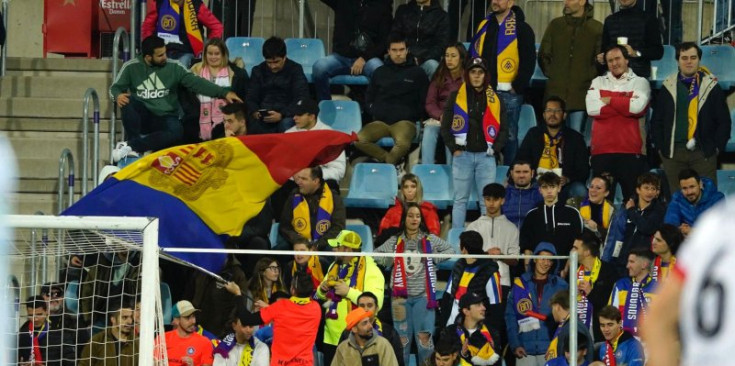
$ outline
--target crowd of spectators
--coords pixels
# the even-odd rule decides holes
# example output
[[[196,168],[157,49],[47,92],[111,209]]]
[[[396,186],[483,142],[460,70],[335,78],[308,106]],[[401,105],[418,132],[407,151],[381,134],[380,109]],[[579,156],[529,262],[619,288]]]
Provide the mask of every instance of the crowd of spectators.
[[[296,255],[287,259],[265,256],[230,256],[220,275],[227,283],[218,283],[202,273],[192,274],[185,291],[174,291],[173,320],[165,337],[169,365],[410,365],[412,356],[421,365],[495,365],[503,360],[509,365],[565,365],[572,356],[584,364],[643,365],[646,360],[637,330],[659,283],[675,275],[676,250],[704,212],[725,197],[717,190],[716,163],[730,135],[731,123],[723,91],[712,74],[701,64],[701,49],[691,41],[676,45],[677,72],[667,77],[660,91],[650,90],[650,62],[663,56],[662,40],[657,21],[633,0],[619,0],[620,9],[601,23],[592,18],[592,4],[585,0],[565,0],[563,15],[549,23],[537,54],[534,34],[515,0],[492,0],[472,24],[470,49],[454,41],[459,27],[435,0],[412,0],[394,12],[386,0],[321,0],[335,11],[334,53],[313,64],[313,96],[301,65],[288,58],[284,40],[271,36],[262,47],[264,61],[247,73],[237,59],[231,62],[216,19],[199,0],[158,0],[144,23],[142,54],[124,65],[109,92],[120,108],[128,140],[119,143],[112,157],[115,162],[182,143],[261,133],[285,133],[332,128],[320,120],[318,101],[331,99],[330,78],[339,75],[364,75],[370,79],[362,104],[368,117],[352,148],[325,165],[303,169],[270,198],[259,215],[246,224],[241,237],[228,240],[229,247],[268,250],[271,223],[278,220],[281,248],[323,251],[321,256]],[[28,320],[18,332],[18,362],[35,364],[134,365],[139,346],[136,296],[112,302],[110,295],[138,286],[138,257],[125,253],[112,253],[94,258],[72,258],[68,265],[80,269],[80,317],[69,315],[62,303],[65,283],[46,286],[26,303]],[[366,239],[346,228],[348,215],[339,187],[348,165],[366,160],[397,165],[401,180],[395,203],[372,228],[377,252],[409,255],[383,258],[360,252]],[[451,210],[445,212],[424,199],[422,181],[404,169],[418,132],[422,124],[421,163],[451,163],[454,197]],[[520,110],[531,89],[530,80],[537,62],[547,79],[541,122],[519,139]],[[438,264],[445,259],[412,254],[537,255],[537,260],[466,258],[456,259],[442,287]],[[568,320],[578,315],[578,355],[569,355]],[[442,237],[442,220],[461,232],[457,248]],[[478,192],[480,217],[466,223],[471,192]],[[544,256],[568,255],[574,250],[579,256],[579,267]],[[576,277],[579,293],[570,299],[567,279]],[[494,176],[500,164],[510,166],[508,179]],[[622,192],[622,204],[612,203],[618,184]],[[450,1],[450,13],[461,11],[460,1]],[[210,39],[204,41],[199,24],[208,27]],[[394,141],[387,149],[377,141],[387,137]],[[570,314],[570,301],[577,301],[578,314]]]

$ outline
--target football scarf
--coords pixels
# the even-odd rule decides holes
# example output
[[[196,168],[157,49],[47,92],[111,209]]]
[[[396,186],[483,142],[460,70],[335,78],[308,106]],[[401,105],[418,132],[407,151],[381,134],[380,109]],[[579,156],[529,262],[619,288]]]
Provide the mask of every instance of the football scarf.
[[[230,334],[220,341],[213,351],[213,354],[218,354],[224,358],[228,359],[230,353],[237,343],[236,337],[234,333],[230,333]],[[251,337],[245,345],[238,363],[238,366],[250,366],[252,362],[253,358],[254,348],[254,337]]]
[[[482,346],[470,344],[469,343],[467,348],[473,361],[477,358],[483,361],[490,360],[496,353],[493,348],[494,342],[490,333],[486,326],[482,323],[482,327],[479,331],[486,341]],[[462,345],[468,342],[469,334],[463,327],[457,325],[456,332]],[[460,364],[464,366],[472,366],[476,362],[470,363],[460,357]],[[485,364],[479,362],[476,364]]]
[[[610,222],[611,212],[613,208],[611,204],[607,200],[603,200],[602,209],[599,215],[602,217],[592,218],[591,204],[588,196],[580,205],[580,214],[584,219],[588,220],[592,220],[598,223],[602,223],[602,227],[606,229],[609,228]]]
[[[687,111],[688,119],[688,128],[687,139],[692,140],[696,131],[698,120],[699,92],[702,78],[705,74],[709,74],[709,70],[703,67],[698,70],[693,77],[685,77],[679,73],[679,79],[687,88],[689,92],[687,97],[688,101]]]
[[[469,130],[469,119],[468,94],[472,86],[465,82],[459,89],[457,95],[454,107],[454,113],[451,127],[451,131],[455,139],[456,144],[462,146],[467,146],[467,134]],[[483,131],[488,147],[489,155],[500,129],[500,125],[501,103],[495,92],[489,84],[485,90],[486,105],[482,121]]]
[[[617,366],[617,364],[614,353],[618,343],[619,339],[623,332],[622,332],[612,341],[605,341],[606,348],[605,353],[603,360],[606,366]]]
[[[310,276],[315,289],[319,287],[324,278],[324,274],[322,266],[318,256],[311,256],[308,261],[305,269],[306,273]],[[291,273],[292,277],[297,273],[299,269],[299,265],[294,261],[292,266]]]
[[[674,266],[676,262],[676,257],[672,256],[670,261],[667,265],[663,265],[661,256],[657,256],[654,261],[652,269],[651,276],[655,282],[663,281],[666,277],[667,278],[670,271]]]
[[[476,266],[469,268],[466,267],[459,282],[454,296],[457,301],[465,294],[467,293],[468,288],[469,284],[476,274],[480,266]]]
[[[593,306],[586,296],[590,294],[579,293],[577,296],[578,307],[577,305],[577,314],[580,320],[585,326],[586,328],[591,329],[593,312]],[[577,272],[578,281],[589,281],[593,287],[599,276],[602,261],[598,258],[596,258],[591,271],[585,271],[583,266],[580,265]]]
[[[516,21],[516,16],[514,12],[510,11],[506,18],[499,24],[497,46],[497,63],[498,83],[511,83],[518,74],[519,58]],[[495,15],[491,12],[480,24],[476,33],[472,40],[470,54],[472,58],[479,57],[483,54],[483,49],[487,32],[488,23],[495,20]]]
[[[303,195],[297,193],[293,198],[292,203],[293,214],[292,225],[295,231],[305,238],[313,242],[320,239],[323,234],[327,232],[331,225],[331,217],[334,207],[333,194],[325,182],[322,189],[322,195],[319,201],[319,206],[316,217],[317,222],[312,230],[311,224],[309,207],[307,201]]]
[[[182,10],[173,0],[164,1],[158,11],[157,34],[167,42],[182,43],[179,37],[179,32],[180,26],[179,22]],[[199,57],[203,49],[203,37],[198,22],[196,10],[192,0],[184,0],[183,11],[183,20],[188,40],[195,56]]]
[[[404,298],[408,296],[407,287],[407,274],[405,268],[405,258],[398,256],[394,258],[393,275],[393,285],[392,296]],[[438,302],[436,299],[436,274],[432,257],[421,259],[424,263],[426,283],[427,309],[434,309],[438,307]],[[433,253],[431,242],[424,236],[421,240],[422,253]],[[399,237],[395,249],[395,253],[400,254],[405,252],[405,242],[402,237]]]
[[[29,322],[28,329],[29,334],[32,340],[32,345],[31,360],[28,361],[34,364],[44,364],[40,345],[47,335],[50,325],[49,321],[47,320],[42,327],[36,334],[33,322]]]
[[[512,298],[516,319],[519,326],[519,332],[522,333],[540,329],[540,324],[539,320],[545,320],[545,316],[541,315],[539,311],[538,306],[533,303],[532,297],[526,285],[519,276],[514,281],[512,289]]]
[[[651,276],[647,276],[640,282],[632,281],[632,285],[630,290],[627,294],[624,308],[622,313],[623,317],[623,329],[627,330],[635,335],[638,334],[638,329],[639,319],[647,309],[647,300],[643,288],[647,286],[653,280]]]
[[[565,320],[558,324],[557,328],[554,333],[553,337],[547,349],[545,356],[545,360],[548,361],[555,358],[560,356],[557,354],[558,346],[558,338],[560,334],[562,329],[566,325],[567,321],[568,323],[569,315]]]
[[[364,288],[364,283],[366,268],[366,257],[362,256],[353,259],[349,264],[333,264],[330,268],[327,277],[330,288],[326,295],[327,299],[332,301],[326,314],[327,319],[338,319],[337,306],[342,299],[342,297],[336,294],[333,287],[338,280],[347,280],[347,285],[362,292]],[[351,303],[351,308],[353,309],[357,306]]]

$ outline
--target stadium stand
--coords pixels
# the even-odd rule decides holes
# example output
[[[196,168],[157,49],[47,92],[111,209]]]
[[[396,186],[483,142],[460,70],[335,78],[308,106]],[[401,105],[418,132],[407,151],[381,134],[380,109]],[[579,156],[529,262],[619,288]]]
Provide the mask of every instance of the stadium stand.
[[[264,61],[262,54],[262,47],[265,41],[263,38],[257,37],[231,37],[226,40],[226,45],[229,51],[230,59],[233,60],[238,57],[242,58],[249,76],[250,75],[253,67]]]
[[[375,208],[379,208],[386,209],[393,204],[398,190],[397,172],[395,166],[391,164],[369,163],[360,163],[355,166],[352,178],[350,182],[349,192],[344,201],[346,207]]]
[[[352,101],[330,100],[326,100],[319,103],[319,114],[318,118],[324,123],[330,126],[334,129],[348,134],[357,133],[362,127],[362,123],[359,103]]]
[[[288,58],[298,63],[302,66],[305,75],[308,82],[312,82],[312,68],[314,63],[319,59],[326,56],[325,55],[324,45],[321,39],[315,38],[302,39],[300,38],[288,38],[284,40],[286,44]]]

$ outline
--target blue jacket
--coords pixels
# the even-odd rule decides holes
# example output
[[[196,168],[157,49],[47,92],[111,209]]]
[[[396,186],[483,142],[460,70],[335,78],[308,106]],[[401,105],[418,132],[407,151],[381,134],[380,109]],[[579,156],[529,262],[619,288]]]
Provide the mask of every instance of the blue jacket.
[[[551,340],[550,333],[544,321],[539,321],[541,328],[528,332],[520,333],[515,311],[515,305],[513,301],[513,291],[510,290],[508,300],[508,306],[506,306],[505,317],[508,335],[508,340],[511,351],[518,347],[523,347],[528,355],[545,355]],[[537,308],[539,313],[551,318],[551,312],[550,299],[557,291],[569,289],[566,281],[557,275],[549,274],[548,280],[543,288],[543,294],[540,305],[538,302],[538,295],[535,285],[532,280],[533,270],[522,273],[520,278],[529,290],[534,307]],[[553,244],[543,242],[539,244],[534,252],[536,254],[543,250],[556,254]],[[549,273],[554,273],[553,267]],[[529,268],[533,269],[533,262]]]
[[[690,203],[684,196],[680,190],[674,193],[665,215],[664,222],[678,227],[682,223],[693,225],[701,214],[708,209],[724,198],[724,194],[718,191],[714,182],[710,179],[705,177],[700,177],[703,187],[700,200],[694,204]]]
[[[652,237],[663,222],[663,219],[666,212],[666,208],[658,199],[654,199],[649,206],[642,210],[635,207],[628,209],[622,207],[615,211],[614,216],[609,228],[601,259],[606,262],[614,264],[620,276],[626,276],[627,272],[625,269],[629,253],[631,249],[639,247],[650,247]],[[616,242],[622,242],[618,255],[615,255]]]
[[[546,362],[545,366],[569,366],[569,364],[567,360],[564,356],[561,356],[550,360]],[[588,366],[589,364],[590,363],[585,360],[582,364],[578,364],[578,366]]]
[[[506,189],[505,201],[502,207],[502,212],[506,217],[510,221],[516,225],[516,227],[520,229],[528,211],[543,201],[543,197],[540,193],[537,184],[533,183],[530,188],[524,189],[518,188],[509,183]]]
[[[643,349],[641,343],[628,332],[626,330],[620,337],[618,341],[617,347],[614,353],[617,366],[643,366],[645,359]],[[603,342],[599,352],[600,359],[603,360],[607,351],[607,343]]]

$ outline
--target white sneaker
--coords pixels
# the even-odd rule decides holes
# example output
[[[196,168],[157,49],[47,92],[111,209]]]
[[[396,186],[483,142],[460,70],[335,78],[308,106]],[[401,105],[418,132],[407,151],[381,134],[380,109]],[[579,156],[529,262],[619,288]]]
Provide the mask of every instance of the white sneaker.
[[[137,152],[133,151],[131,147],[127,145],[125,141],[116,143],[116,147],[113,151],[111,157],[113,162],[117,162],[128,156],[137,157],[139,156]]]

